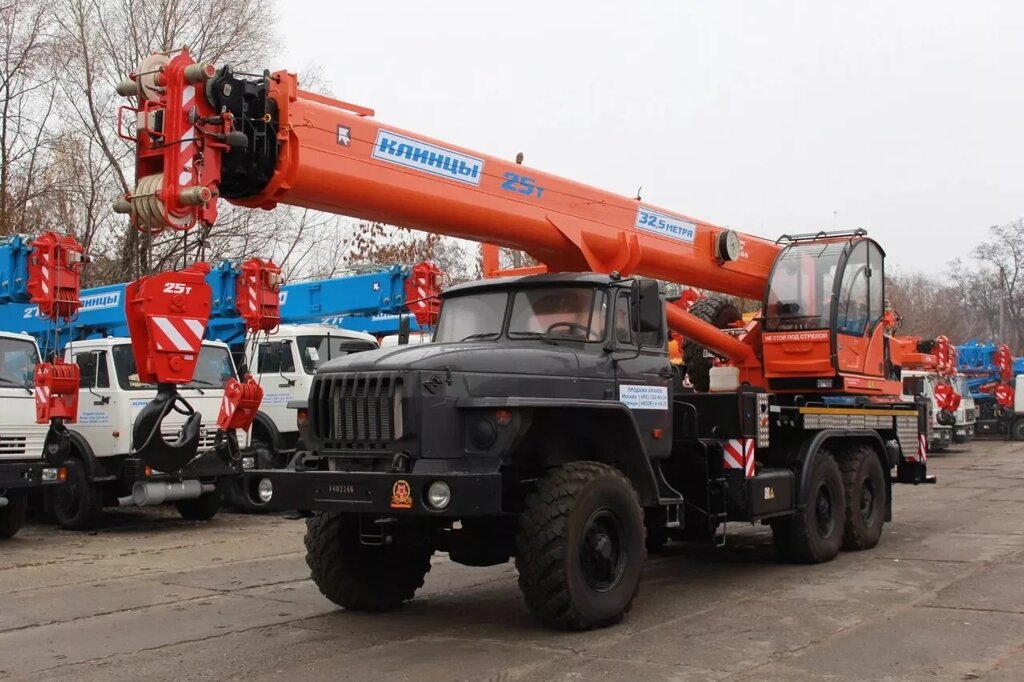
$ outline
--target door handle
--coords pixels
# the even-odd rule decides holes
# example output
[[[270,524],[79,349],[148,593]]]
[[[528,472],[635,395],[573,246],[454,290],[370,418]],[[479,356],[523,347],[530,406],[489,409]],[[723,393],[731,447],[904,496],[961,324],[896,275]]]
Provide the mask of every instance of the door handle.
[[[662,378],[671,379],[675,377],[675,372],[668,370],[670,371],[659,371],[658,376]]]

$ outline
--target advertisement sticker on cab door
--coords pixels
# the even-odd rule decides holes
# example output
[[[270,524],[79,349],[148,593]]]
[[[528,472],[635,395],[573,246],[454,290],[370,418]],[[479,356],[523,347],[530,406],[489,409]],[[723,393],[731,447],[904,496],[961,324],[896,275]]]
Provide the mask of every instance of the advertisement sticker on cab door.
[[[696,225],[690,222],[674,216],[642,206],[639,206],[635,223],[635,228],[688,243],[693,243],[696,235]]]
[[[628,407],[635,410],[668,410],[668,391],[666,386],[630,385],[623,384],[619,388],[619,400]]]

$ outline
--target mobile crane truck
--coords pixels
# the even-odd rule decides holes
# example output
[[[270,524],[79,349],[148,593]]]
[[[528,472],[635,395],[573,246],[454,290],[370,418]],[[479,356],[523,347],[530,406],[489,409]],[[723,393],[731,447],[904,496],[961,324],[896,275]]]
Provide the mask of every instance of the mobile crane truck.
[[[987,342],[971,340],[957,347],[959,369],[966,377],[967,387],[976,405],[977,411],[976,434],[985,437],[998,437],[1013,440],[1024,440],[1024,369],[1024,359],[1013,357],[1007,344],[993,341]]]
[[[307,510],[306,560],[323,595],[347,609],[384,610],[400,606],[422,585],[435,550],[466,566],[498,565],[514,556],[526,605],[545,625],[585,630],[621,621],[636,595],[648,544],[678,535],[722,542],[728,522],[769,524],[782,556],[798,562],[827,562],[840,551],[873,548],[891,516],[892,483],[928,481],[922,407],[901,401],[900,362],[884,331],[884,251],[861,230],[764,240],[375,121],[372,110],[301,90],[295,74],[280,72],[254,77],[193,60],[186,50],[149,57],[117,90],[135,98],[136,189],[115,204],[142,229],[213,224],[219,199],[266,210],[282,202],[525,250],[545,267],[448,289],[443,295],[434,343],[353,354],[319,366],[308,399],[309,440],[286,469],[248,472],[252,500],[271,508]],[[661,299],[658,283],[639,274],[762,301],[762,313],[737,338]],[[669,328],[713,351],[724,363],[709,370],[709,392],[676,395],[666,345]]]
[[[4,407],[0,416],[0,540],[16,535],[26,519],[30,493],[62,486],[67,477],[67,424],[76,421],[78,378],[75,368],[64,365],[59,360],[42,362],[38,346],[32,336],[0,331],[0,398]],[[37,237],[13,235],[0,241],[0,307],[11,302],[34,302],[46,324],[49,335],[58,333],[61,325],[76,314],[79,306],[80,270],[85,260],[83,247],[72,237],[49,232]]]

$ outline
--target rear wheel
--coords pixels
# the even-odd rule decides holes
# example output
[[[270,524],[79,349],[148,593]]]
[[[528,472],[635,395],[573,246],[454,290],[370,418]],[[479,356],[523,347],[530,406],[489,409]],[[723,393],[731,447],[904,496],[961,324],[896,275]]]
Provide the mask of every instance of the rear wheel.
[[[1018,419],[1011,425],[1011,439],[1019,441],[1024,440],[1024,419]]]
[[[191,521],[206,521],[212,519],[219,511],[222,501],[222,496],[219,489],[211,493],[204,494],[197,498],[176,501],[175,505],[182,518]]]
[[[594,462],[574,462],[552,470],[538,481],[536,490],[526,498],[516,539],[516,565],[519,572],[519,584],[529,610],[546,625],[563,630],[584,630],[618,623],[628,611],[637,592],[645,556],[645,526],[637,494],[628,479],[615,468]]]
[[[843,540],[843,550],[863,550],[876,546],[881,536],[884,524],[888,490],[882,466],[876,452],[868,445],[858,445],[847,452],[841,463],[841,468],[845,498],[845,513],[846,519]]]
[[[740,312],[729,300],[719,296],[705,296],[691,306],[688,313],[719,328],[725,328],[743,318]],[[704,356],[704,347],[689,339],[685,339],[683,346],[683,356],[690,382],[695,389],[700,392],[708,392],[710,385],[710,378],[709,373],[712,366],[711,359]]]
[[[0,508],[0,539],[5,539],[13,537],[20,529],[23,525],[27,516],[28,500],[28,496],[24,494],[12,494],[7,496],[7,502],[6,506]]]
[[[429,545],[403,543],[376,545],[366,545],[361,542],[358,515],[320,512],[308,519],[305,540],[307,565],[311,568],[311,577],[323,595],[336,604],[348,610],[385,611],[396,609],[414,596],[416,590],[423,585],[425,576],[430,569],[433,550]]]
[[[774,542],[785,560],[801,563],[821,563],[829,561],[837,555],[843,542],[846,506],[842,474],[833,455],[822,448],[814,455],[808,488],[803,493],[804,508],[792,516],[771,520]]]
[[[103,493],[101,488],[89,480],[84,464],[79,460],[72,460],[67,462],[67,479],[64,484],[57,486],[53,494],[53,511],[58,523],[64,528],[70,530],[90,530],[95,527],[102,513],[103,505]]]

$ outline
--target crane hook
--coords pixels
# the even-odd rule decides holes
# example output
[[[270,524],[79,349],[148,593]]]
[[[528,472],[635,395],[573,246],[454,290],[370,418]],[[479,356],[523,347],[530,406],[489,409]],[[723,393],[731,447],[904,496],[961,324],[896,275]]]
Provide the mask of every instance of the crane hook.
[[[201,432],[201,414],[195,411],[187,401],[177,393],[176,384],[166,383],[158,383],[156,397],[141,410],[135,422],[133,430],[133,443],[142,443],[135,450],[134,455],[140,458],[153,469],[163,472],[174,472],[186,466],[197,454]],[[163,437],[161,426],[162,422],[172,410],[187,416],[186,420],[175,442],[169,444]]]

